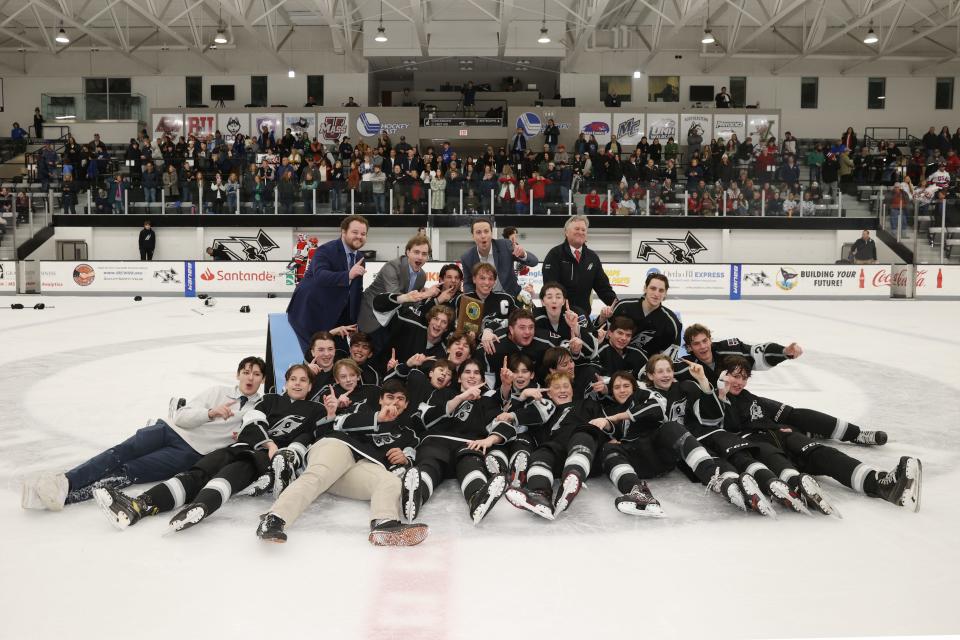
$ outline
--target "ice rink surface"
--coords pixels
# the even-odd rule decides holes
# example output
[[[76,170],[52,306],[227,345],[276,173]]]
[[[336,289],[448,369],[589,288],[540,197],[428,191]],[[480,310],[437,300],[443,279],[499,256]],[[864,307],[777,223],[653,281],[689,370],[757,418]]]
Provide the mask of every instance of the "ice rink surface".
[[[513,638],[787,638],[946,634],[960,632],[960,490],[960,338],[957,329],[960,304],[953,302],[874,301],[870,302],[667,300],[686,323],[703,322],[720,338],[801,343],[804,357],[754,376],[751,390],[798,406],[815,408],[891,435],[884,447],[837,446],[880,469],[890,469],[903,454],[918,456],[924,464],[922,510],[916,514],[854,493],[831,480],[821,480],[844,519],[784,513],[776,521],[737,511],[677,472],[649,483],[668,517],[660,520],[632,518],[614,510],[615,490],[606,478],[592,479],[568,512],[551,524],[501,501],[479,527],[472,526],[455,483],[445,482],[422,512],[431,529],[429,540],[415,548],[376,548],[369,545],[367,505],[324,496],[291,528],[287,545],[265,545],[254,536],[259,514],[268,509],[270,498],[235,498],[198,527],[163,538],[168,517],[150,518],[123,533],[113,529],[93,503],[71,506],[59,513],[21,511],[17,477],[41,469],[65,469],[127,437],[150,418],[165,416],[170,395],[192,396],[211,384],[230,383],[240,357],[264,352],[267,312],[283,311],[287,300],[221,298],[214,309],[204,309],[196,299],[47,298],[45,311],[0,308],[0,389],[0,554],[0,639],[91,638],[370,638],[374,639]],[[238,313],[241,304],[251,304],[253,314]],[[20,298],[30,307],[41,298]]]

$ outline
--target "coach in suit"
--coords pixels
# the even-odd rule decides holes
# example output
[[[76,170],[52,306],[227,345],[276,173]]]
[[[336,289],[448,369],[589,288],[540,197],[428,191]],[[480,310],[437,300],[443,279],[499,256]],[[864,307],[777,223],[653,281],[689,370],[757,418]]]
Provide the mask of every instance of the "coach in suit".
[[[518,244],[514,245],[509,239],[493,239],[491,223],[485,219],[476,219],[471,224],[471,232],[476,246],[463,254],[460,259],[464,277],[463,286],[464,292],[472,293],[475,289],[472,277],[472,271],[475,265],[481,262],[490,263],[497,271],[498,279],[493,291],[503,291],[513,296],[518,295],[521,290],[514,267],[514,260],[533,268],[538,264],[538,258],[531,252],[526,251]]]
[[[305,352],[309,347],[309,339],[317,331],[328,331],[338,326],[356,324],[361,304],[364,272],[363,255],[360,250],[365,244],[369,223],[363,216],[350,215],[340,223],[341,237],[318,247],[301,281],[294,292],[287,309],[288,320]]]
[[[429,258],[431,248],[429,239],[422,235],[415,235],[407,243],[404,256],[399,257],[385,263],[377,274],[372,284],[365,289],[360,310],[358,325],[359,331],[370,334],[382,328],[373,311],[373,301],[376,296],[383,293],[405,293],[423,288],[426,281],[426,275],[422,268]]]
[[[542,270],[544,283],[557,282],[565,287],[570,304],[588,313],[591,309],[590,297],[594,291],[607,307],[612,305],[617,301],[617,297],[604,270],[599,256],[586,245],[589,221],[585,215],[574,215],[565,222],[565,241],[551,249],[545,258]]]

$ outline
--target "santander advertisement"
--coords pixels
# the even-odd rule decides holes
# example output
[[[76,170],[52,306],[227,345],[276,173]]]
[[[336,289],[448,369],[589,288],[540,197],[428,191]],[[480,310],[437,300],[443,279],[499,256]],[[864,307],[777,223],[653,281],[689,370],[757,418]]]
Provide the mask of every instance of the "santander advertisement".
[[[196,293],[292,293],[296,283],[293,275],[286,267],[286,263],[272,262],[209,262],[205,263],[196,263]]]

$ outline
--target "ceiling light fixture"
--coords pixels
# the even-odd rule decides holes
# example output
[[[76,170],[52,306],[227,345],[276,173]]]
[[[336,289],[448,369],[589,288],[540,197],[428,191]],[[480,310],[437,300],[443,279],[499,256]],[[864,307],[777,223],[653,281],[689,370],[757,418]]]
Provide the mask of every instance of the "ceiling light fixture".
[[[214,44],[226,44],[228,40],[225,34],[225,25],[222,19],[222,5],[218,11],[218,26],[216,34],[213,40]]]
[[[70,44],[70,39],[67,35],[61,23],[59,31],[56,37],[55,36],[55,41],[62,44]]]
[[[384,43],[388,41],[382,19],[383,15],[383,4],[382,0],[381,0],[380,7],[380,11],[379,26],[377,30],[377,34],[374,39],[377,43]]]
[[[540,31],[540,35],[538,39],[538,43],[543,44],[547,44],[551,42],[549,35],[548,29],[546,25],[546,19],[545,12],[546,0],[544,0],[543,6],[543,10],[542,25]]]
[[[633,78],[636,79],[640,79],[642,76],[642,72],[639,70],[635,70],[633,73]]]
[[[880,40],[872,27],[872,22],[871,25],[866,36],[864,37],[863,42],[866,44],[871,45],[876,43]]]
[[[712,33],[710,26],[710,2],[707,0],[706,11],[706,15],[703,34],[701,40],[701,44],[707,45],[716,43],[715,38]]]

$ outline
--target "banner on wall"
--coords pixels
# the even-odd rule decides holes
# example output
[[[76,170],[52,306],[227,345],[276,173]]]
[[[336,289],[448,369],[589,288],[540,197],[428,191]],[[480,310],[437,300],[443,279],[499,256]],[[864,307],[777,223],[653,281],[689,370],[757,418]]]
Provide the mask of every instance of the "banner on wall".
[[[185,115],[185,136],[194,136],[200,141],[208,141],[212,140],[217,129],[217,116],[213,114],[188,114]]]
[[[376,138],[382,131],[391,136],[410,128],[410,123],[406,122],[400,122],[392,118],[388,119],[374,112],[363,111],[358,114],[355,122],[358,135],[361,137]]]
[[[183,114],[179,113],[172,113],[158,114],[154,113],[152,117],[152,124],[153,138],[160,138],[165,135],[169,135],[175,142],[182,135],[184,135],[184,123]]]
[[[610,121],[611,117],[609,113],[581,113],[579,117],[579,132],[585,134],[589,140],[590,135],[594,135],[599,145],[604,145],[610,141],[610,136],[611,130]]]
[[[712,121],[712,116],[708,114],[694,114],[686,113],[681,115],[679,131],[679,138],[676,138],[676,143],[686,145],[689,136],[693,134],[699,134],[703,139],[702,145],[707,146],[710,142],[710,137],[713,130]]]
[[[13,294],[17,293],[16,279],[17,263],[14,261],[2,261],[0,264],[0,294]]]
[[[310,113],[305,112],[301,113],[284,113],[284,134],[287,128],[291,129],[292,133],[296,138],[300,138],[306,135],[311,139],[316,138],[317,117],[315,113]]]
[[[639,143],[641,139],[645,134],[645,118],[644,114],[634,113],[613,113],[613,133],[617,136],[617,140],[624,145],[635,145]]]
[[[722,138],[724,142],[729,141],[732,136],[736,135],[738,139],[742,141],[745,139],[746,119],[745,115],[723,115],[715,114],[713,121],[713,138]]]
[[[318,121],[318,136],[321,142],[329,144],[339,142],[343,136],[349,136],[349,115],[346,113],[321,113],[317,115]]]
[[[259,136],[265,125],[271,133],[272,131],[278,143],[282,133],[281,125],[282,123],[281,114],[277,113],[255,113],[251,115],[251,126],[253,137]]]
[[[97,293],[150,293],[180,295],[184,295],[186,266],[183,261],[129,262],[91,261],[85,262],[67,261],[63,262],[42,261],[40,279],[42,293],[67,293],[74,294]]]
[[[789,265],[767,264],[739,264],[741,272],[740,294],[743,298],[756,297],[828,297],[832,296],[890,298],[889,265]]]
[[[296,284],[295,274],[287,268],[287,264],[282,262],[236,262],[214,261],[195,263],[196,275],[196,293],[263,293],[292,294]]]
[[[748,123],[746,135],[752,138],[754,144],[758,144],[763,141],[765,141],[771,137],[778,138],[779,136],[777,122],[777,116],[771,115],[753,115],[751,114],[748,119]]]
[[[294,253],[293,239],[289,228],[257,228],[256,232],[248,228],[228,228],[206,227],[204,231],[204,242],[206,247],[220,247],[224,249],[232,261],[247,261],[254,262],[277,261],[289,261]]]
[[[227,144],[232,144],[236,135],[241,134],[249,138],[251,132],[250,123],[250,118],[248,113],[222,113],[217,115],[217,127]]]
[[[645,229],[634,234],[631,249],[631,261],[664,264],[689,264],[718,262],[722,257],[722,230],[700,229],[693,231],[685,229]]]
[[[960,266],[952,265],[917,265],[915,276],[915,298],[943,297],[960,297]],[[891,287],[905,288],[909,274],[909,268],[904,265],[894,265],[893,270],[886,268],[875,274],[871,283],[875,288]]]
[[[647,115],[647,133],[648,141],[651,142],[656,139],[662,143],[666,142],[669,137],[673,137],[677,142],[678,115],[674,114],[651,114]]]

